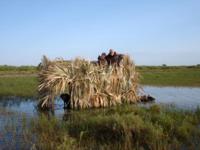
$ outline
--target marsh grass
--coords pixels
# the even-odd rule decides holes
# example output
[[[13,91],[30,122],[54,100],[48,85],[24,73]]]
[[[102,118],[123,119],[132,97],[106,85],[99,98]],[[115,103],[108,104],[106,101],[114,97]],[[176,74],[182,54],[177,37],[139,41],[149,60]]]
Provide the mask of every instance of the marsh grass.
[[[165,86],[196,86],[196,87],[200,86],[200,67],[196,66],[168,66],[164,67],[158,66],[138,66],[137,69],[140,73],[142,77],[141,79],[141,83],[146,85]]]
[[[103,145],[116,145],[124,149],[130,149],[133,147],[142,147],[145,149],[175,149],[179,149],[182,145],[195,148],[198,143],[197,141],[200,139],[200,130],[198,126],[200,124],[200,120],[197,118],[199,114],[199,109],[195,112],[187,112],[181,111],[174,109],[169,109],[162,108],[158,105],[154,105],[149,108],[142,108],[131,106],[113,108],[102,113],[97,113],[90,117],[82,115],[78,117],[79,119],[69,124],[69,134],[74,137],[79,138],[81,134],[83,134],[81,140],[82,140],[82,144],[86,146],[91,143],[90,140],[95,139],[94,143],[100,147]]]
[[[199,139],[200,141],[200,109],[198,108],[194,111],[180,110],[173,107],[165,107],[157,105],[154,105],[148,108],[140,107],[133,105],[123,105],[109,108],[93,109],[67,112],[68,118],[64,121],[54,117],[47,117],[43,115],[41,117],[33,119],[30,124],[31,124],[31,128],[22,127],[26,129],[23,134],[26,139],[30,139],[32,138],[30,147],[37,149],[78,149],[82,150],[87,149],[124,149],[122,150],[143,149],[165,150],[172,149],[200,149]]]
[[[10,76],[12,77],[0,77],[0,96],[13,96],[30,97],[36,97],[37,93],[37,83],[38,85],[37,78],[35,77],[28,76],[22,77],[24,76],[20,77],[13,76],[15,77]]]

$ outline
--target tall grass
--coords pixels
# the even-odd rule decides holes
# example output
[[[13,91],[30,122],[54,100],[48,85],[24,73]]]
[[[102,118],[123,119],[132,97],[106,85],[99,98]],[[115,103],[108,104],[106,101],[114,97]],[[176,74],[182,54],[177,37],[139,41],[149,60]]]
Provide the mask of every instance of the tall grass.
[[[65,121],[62,121],[54,117],[48,118],[44,116],[35,119],[30,123],[32,127],[28,129],[24,135],[27,139],[31,139],[32,145],[35,149],[77,149],[81,150],[88,149],[121,149],[125,150],[142,149],[166,150],[171,149],[177,150],[182,149],[200,149],[199,139],[200,141],[200,109],[193,111],[186,111],[178,110],[175,108],[166,108],[158,105],[154,105],[148,108],[144,108],[131,105],[124,105],[110,108],[93,109],[77,111],[72,111],[65,114]]]
[[[132,60],[127,56],[123,59],[123,64],[121,67],[115,66],[105,66],[103,67],[92,63],[83,59],[76,59],[70,63],[65,63],[67,62],[61,60],[57,61],[51,61],[44,57],[42,64],[42,69],[39,74],[40,83],[39,88],[39,92],[41,96],[41,100],[38,105],[41,107],[45,107],[53,103],[54,98],[58,95],[65,92],[69,94],[71,98],[71,107],[74,108],[106,107],[124,103],[134,103],[139,100],[138,95],[139,90],[138,87],[138,74],[135,69],[135,66]]]

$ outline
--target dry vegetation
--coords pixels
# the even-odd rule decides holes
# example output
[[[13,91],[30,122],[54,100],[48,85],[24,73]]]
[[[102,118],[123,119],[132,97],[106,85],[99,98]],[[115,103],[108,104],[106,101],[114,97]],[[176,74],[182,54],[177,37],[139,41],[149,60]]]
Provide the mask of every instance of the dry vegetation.
[[[41,65],[41,70],[39,74],[40,85],[38,86],[40,98],[39,106],[42,108],[48,108],[53,106],[54,99],[62,93],[68,93],[71,98],[71,108],[76,109],[95,107],[102,107],[113,106],[118,104],[127,103],[134,103],[139,100],[138,95],[139,91],[138,80],[138,74],[135,69],[135,65],[133,61],[128,57],[130,56],[125,56],[122,63],[120,67],[114,66],[100,66],[83,59],[78,58],[67,64],[64,60],[60,60],[50,61],[44,55]]]

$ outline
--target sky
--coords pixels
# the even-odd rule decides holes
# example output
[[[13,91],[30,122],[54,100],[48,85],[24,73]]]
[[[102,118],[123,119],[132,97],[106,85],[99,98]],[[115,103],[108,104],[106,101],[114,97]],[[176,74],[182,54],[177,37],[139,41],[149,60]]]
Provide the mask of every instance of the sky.
[[[0,65],[38,65],[45,54],[49,59],[61,58],[69,60],[76,57],[80,57],[95,61],[100,53],[107,52],[111,48],[115,50],[119,53],[129,54],[134,60],[137,65],[160,65],[164,64],[171,65],[191,65],[200,64],[200,1],[198,0],[132,0],[0,0]]]

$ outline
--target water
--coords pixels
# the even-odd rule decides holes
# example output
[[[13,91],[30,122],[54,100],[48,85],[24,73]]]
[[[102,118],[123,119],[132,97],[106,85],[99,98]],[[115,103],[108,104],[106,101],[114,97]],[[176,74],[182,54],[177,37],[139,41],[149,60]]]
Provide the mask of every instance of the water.
[[[145,94],[149,94],[152,96],[156,98],[155,103],[162,104],[172,104],[179,108],[184,109],[194,109],[198,106],[200,106],[200,88],[182,87],[164,87],[148,86],[144,86],[143,89]],[[7,98],[2,98],[0,101],[0,109],[4,108],[5,109],[9,111],[20,113],[23,113],[31,117],[36,116],[39,114],[39,113],[36,108],[37,103],[37,99],[28,99],[17,97],[11,97]],[[58,97],[55,102],[55,108],[54,115],[58,116],[62,116],[64,113],[62,100]]]
[[[6,98],[2,98],[0,101],[0,109],[3,108],[9,111],[17,113],[24,114],[29,117],[31,117],[38,116],[41,112],[40,113],[37,109],[37,102],[39,102],[35,99],[33,99],[29,98],[29,99],[17,97],[8,97]],[[55,108],[54,115],[59,116],[63,114],[64,113],[63,104],[62,100],[58,98],[55,101]]]
[[[150,86],[146,86],[143,88],[145,93],[149,94],[154,97],[156,98],[156,100],[155,102],[159,104],[170,104],[174,105],[179,108],[184,109],[194,109],[200,106],[200,88],[182,87],[160,87]]]
[[[29,125],[31,118],[36,118],[42,114],[46,115],[48,117],[52,116],[56,116],[60,119],[62,119],[67,115],[63,108],[62,100],[58,99],[55,102],[55,110],[54,112],[50,111],[44,112],[37,111],[37,100],[35,99],[30,99],[32,98],[27,99],[18,97],[9,97],[5,98],[1,98],[0,101],[0,149],[21,149],[30,149],[30,144],[24,141],[23,132],[23,122],[24,118]]]
[[[20,144],[23,143],[23,138],[19,138],[23,135],[21,135],[23,128],[22,129],[23,116],[26,116],[29,120],[38,116],[42,113],[43,115],[44,113],[45,112],[41,112],[37,111],[36,107],[37,103],[37,100],[35,99],[28,98],[28,99],[17,97],[8,97],[6,98],[1,98],[0,101],[0,150],[3,146],[5,147],[10,146],[14,148],[15,149],[20,149]],[[182,87],[162,87],[148,86],[144,86],[143,89],[145,94],[148,94],[156,98],[155,103],[167,105],[174,105],[179,108],[182,109],[188,109],[192,110],[200,106],[200,88]],[[52,112],[46,112],[45,114],[48,116],[52,116],[50,115],[56,116],[61,119],[66,119],[69,114],[70,113],[64,111],[63,108],[63,103],[61,99],[57,98],[55,102],[55,110]],[[11,142],[13,138],[12,135],[8,130],[6,133],[3,133],[5,126],[6,125],[10,123],[11,119],[11,123],[18,124],[17,129],[18,127],[18,130],[16,134],[15,141],[12,146],[11,145],[10,140]],[[143,104],[148,106],[150,104],[146,103],[148,104]]]

